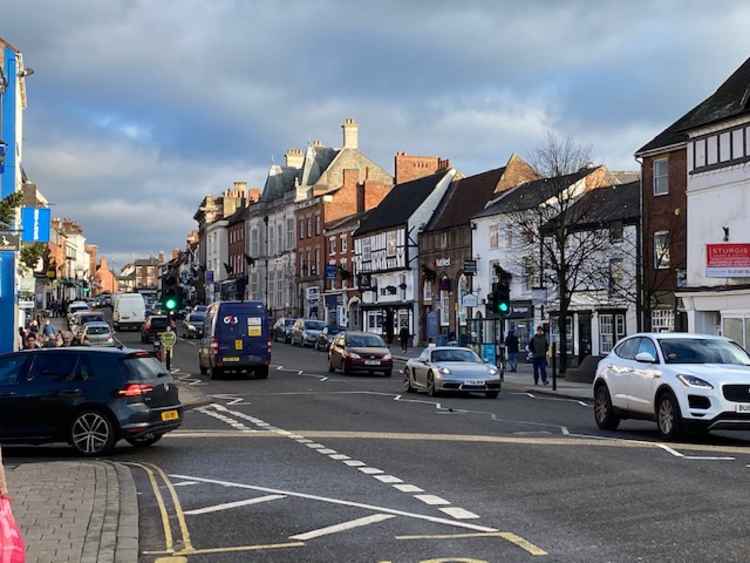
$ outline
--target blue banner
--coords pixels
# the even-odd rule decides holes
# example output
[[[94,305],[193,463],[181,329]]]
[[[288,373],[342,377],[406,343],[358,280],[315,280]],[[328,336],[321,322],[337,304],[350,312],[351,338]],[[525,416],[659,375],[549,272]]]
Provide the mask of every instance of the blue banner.
[[[327,264],[325,267],[325,279],[330,280],[335,280],[337,276],[337,266],[335,265]]]
[[[47,208],[37,208],[25,207],[21,209],[22,237],[22,242],[49,242],[50,236],[51,209]]]

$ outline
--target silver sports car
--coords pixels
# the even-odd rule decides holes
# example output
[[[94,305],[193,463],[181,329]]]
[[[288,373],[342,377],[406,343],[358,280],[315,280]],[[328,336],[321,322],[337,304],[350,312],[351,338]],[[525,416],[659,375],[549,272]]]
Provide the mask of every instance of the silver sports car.
[[[412,392],[422,390],[433,396],[442,391],[474,392],[483,393],[489,398],[496,398],[501,390],[501,380],[499,371],[495,366],[486,363],[470,349],[457,347],[427,347],[420,356],[409,360],[403,370],[404,380],[403,387],[406,392]]]

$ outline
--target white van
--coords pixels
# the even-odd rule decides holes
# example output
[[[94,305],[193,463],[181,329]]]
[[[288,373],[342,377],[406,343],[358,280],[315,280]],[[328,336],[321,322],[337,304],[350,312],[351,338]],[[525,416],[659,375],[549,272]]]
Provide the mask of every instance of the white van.
[[[116,331],[131,329],[139,330],[145,321],[145,304],[143,296],[138,293],[125,293],[116,295],[113,301],[113,326]]]

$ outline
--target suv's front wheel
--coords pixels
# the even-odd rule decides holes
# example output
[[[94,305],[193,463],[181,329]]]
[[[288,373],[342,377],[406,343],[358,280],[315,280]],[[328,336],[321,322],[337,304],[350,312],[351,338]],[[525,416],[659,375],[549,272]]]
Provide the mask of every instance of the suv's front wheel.
[[[600,383],[595,389],[594,404],[594,414],[596,423],[599,428],[603,430],[616,430],[620,422],[620,418],[615,414],[610,395],[607,387],[604,383]]]
[[[114,425],[106,414],[98,411],[89,410],[77,414],[71,423],[70,432],[70,443],[79,453],[87,457],[107,454],[114,447],[116,440],[116,433]]]
[[[680,434],[682,430],[682,419],[678,402],[672,391],[665,391],[658,396],[656,408],[656,419],[659,432],[662,437],[668,440],[676,439]]]

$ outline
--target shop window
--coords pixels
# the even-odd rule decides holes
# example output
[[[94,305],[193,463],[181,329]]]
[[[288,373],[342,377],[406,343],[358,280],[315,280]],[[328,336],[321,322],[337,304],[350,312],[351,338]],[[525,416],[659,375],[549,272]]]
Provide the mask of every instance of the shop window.
[[[727,338],[733,340],[742,346],[746,348],[746,343],[744,333],[743,318],[724,318],[722,324],[722,335]],[[750,320],[749,318],[744,320]]]
[[[674,313],[672,309],[654,309],[651,313],[651,328],[652,332],[672,332],[674,329]]]
[[[614,346],[615,343],[625,336],[625,319],[624,314],[620,313],[614,314],[605,314],[599,313],[599,330],[600,348],[599,353],[602,355],[610,352]]]

